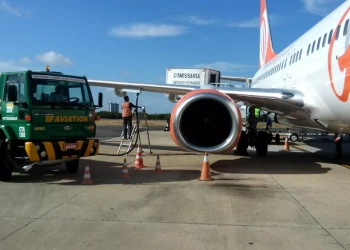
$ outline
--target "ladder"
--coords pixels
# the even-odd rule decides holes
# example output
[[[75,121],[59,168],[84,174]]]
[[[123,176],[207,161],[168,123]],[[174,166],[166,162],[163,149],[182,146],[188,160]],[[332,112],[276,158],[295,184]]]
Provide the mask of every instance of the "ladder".
[[[128,152],[134,143],[135,143],[137,135],[137,125],[135,108],[134,107],[132,112],[133,118],[131,135],[131,139],[124,139],[124,131],[122,131],[121,135],[121,139],[119,147],[117,153],[118,154],[122,151]],[[145,108],[138,108],[142,111],[137,113],[139,113],[139,122],[140,124],[142,114],[145,122],[146,127],[146,132],[149,148],[150,154],[152,154],[150,143],[150,141],[148,127]],[[139,134],[138,140],[138,144],[142,145],[141,136],[140,132]],[[122,149],[122,147],[127,147],[127,149]],[[128,128],[127,126],[127,130],[128,132]],[[128,138],[128,133],[127,136]],[[126,156],[128,155],[127,153]]]

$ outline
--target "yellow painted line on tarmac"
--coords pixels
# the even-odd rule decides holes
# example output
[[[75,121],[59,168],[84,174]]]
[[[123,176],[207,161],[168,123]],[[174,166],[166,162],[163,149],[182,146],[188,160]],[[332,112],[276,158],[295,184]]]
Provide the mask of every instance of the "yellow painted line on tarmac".
[[[299,147],[292,145],[289,146],[305,153],[313,153],[309,151]],[[337,164],[348,169],[350,169],[350,166],[345,164],[337,163],[335,164]]]

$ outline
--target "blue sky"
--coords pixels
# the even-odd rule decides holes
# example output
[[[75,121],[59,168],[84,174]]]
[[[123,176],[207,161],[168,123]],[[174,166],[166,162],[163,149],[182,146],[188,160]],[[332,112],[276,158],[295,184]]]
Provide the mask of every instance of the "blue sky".
[[[99,1],[95,0],[64,0],[54,1],[34,0],[28,1],[12,0],[0,1],[0,72],[25,69],[43,70],[48,63],[52,70],[61,71],[68,74],[85,75],[89,79],[142,82],[163,84],[165,80],[166,67],[180,68],[205,67],[220,70],[223,75],[247,76],[252,77],[257,69],[259,56],[259,22],[260,0],[243,1],[227,0],[208,1],[190,0],[165,1],[161,0],[130,0],[126,1],[112,0]],[[293,0],[285,1],[267,0],[274,50],[279,52],[323,18],[328,13],[345,0]],[[174,105],[168,101],[164,94],[146,93],[140,94],[139,103],[145,106],[148,113],[170,113]],[[116,96],[113,89],[92,87],[94,92],[104,92],[104,106],[101,110],[106,110],[108,102],[122,103],[122,98]],[[131,101],[135,102],[135,94],[129,93]],[[97,104],[97,93],[93,97]]]

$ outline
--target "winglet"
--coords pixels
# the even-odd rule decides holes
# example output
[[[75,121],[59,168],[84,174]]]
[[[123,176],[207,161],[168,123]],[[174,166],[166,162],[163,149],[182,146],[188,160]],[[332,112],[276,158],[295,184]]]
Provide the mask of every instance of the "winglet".
[[[267,9],[266,0],[260,0],[260,55],[259,68],[261,68],[272,59],[276,56],[272,46],[271,34],[270,33],[270,28]]]

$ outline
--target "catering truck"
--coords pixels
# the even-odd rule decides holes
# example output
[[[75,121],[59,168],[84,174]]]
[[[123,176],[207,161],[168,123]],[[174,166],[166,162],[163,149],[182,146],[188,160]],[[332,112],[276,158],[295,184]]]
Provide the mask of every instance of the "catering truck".
[[[183,85],[191,85],[202,86],[208,84],[218,84],[220,87],[220,71],[215,70],[207,68],[166,68],[166,84]],[[182,96],[173,94],[166,94],[166,98],[167,97],[171,103],[172,102],[176,103]]]
[[[95,112],[96,108],[102,107],[102,92],[98,96],[98,105],[94,105],[92,94],[86,77],[80,76],[67,75],[60,72],[52,72],[48,66],[45,71],[34,71],[8,72],[0,74],[0,181],[6,181],[10,180],[14,169],[27,171],[34,166],[51,166],[64,163],[67,171],[74,174],[79,166],[79,158],[84,157],[90,157],[98,154],[99,146],[99,140],[95,138],[96,128],[95,121],[96,117]]]

